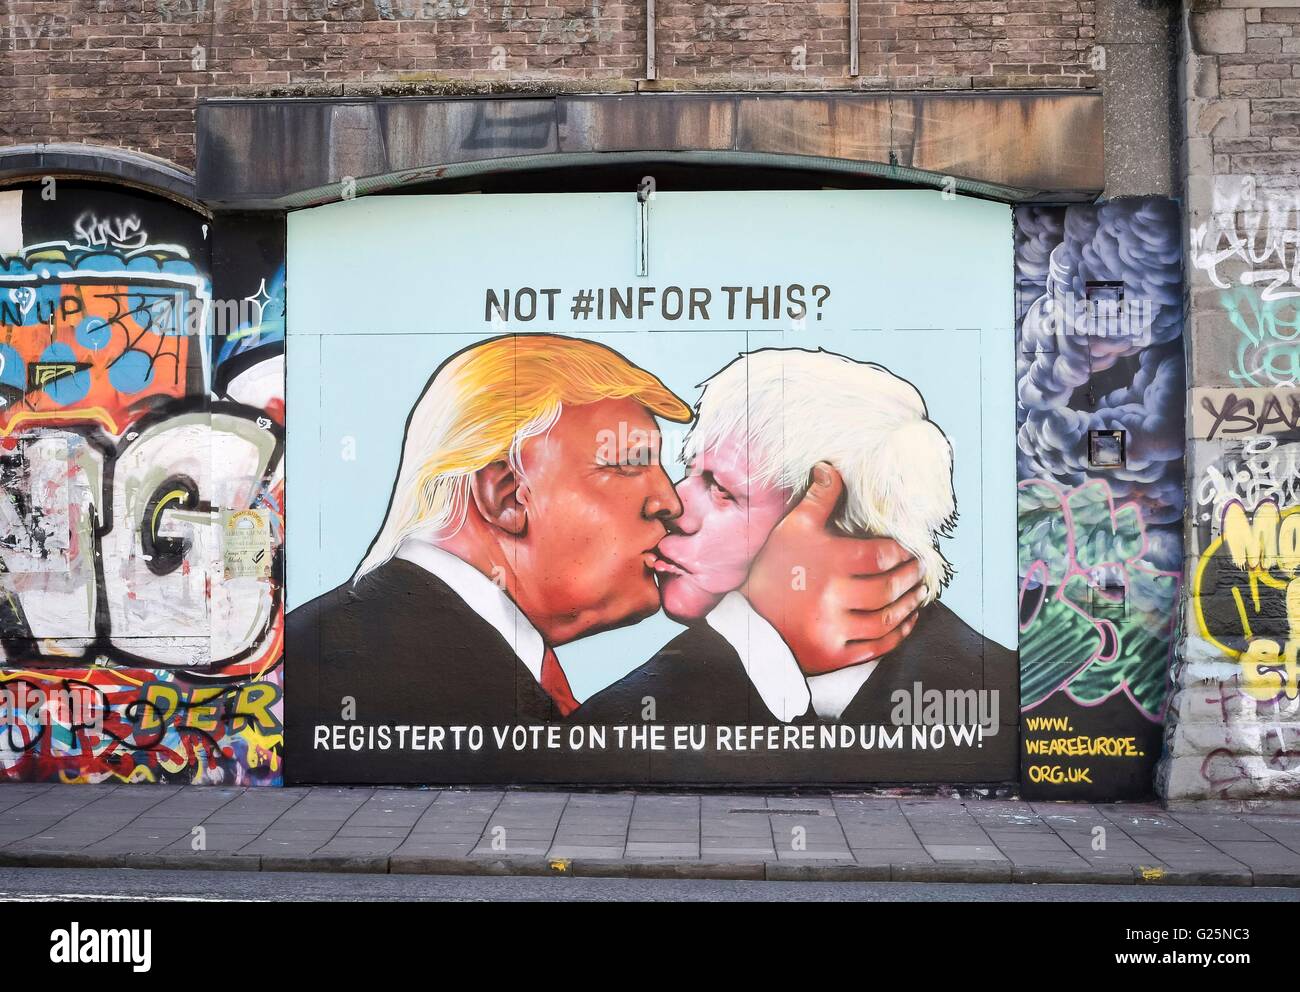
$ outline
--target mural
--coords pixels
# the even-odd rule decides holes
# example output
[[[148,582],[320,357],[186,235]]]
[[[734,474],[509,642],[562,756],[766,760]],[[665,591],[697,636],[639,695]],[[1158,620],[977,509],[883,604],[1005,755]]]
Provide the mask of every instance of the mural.
[[[1178,209],[1171,201],[1142,199],[1066,208],[1020,207],[1015,212],[1020,354],[1017,359],[1021,705],[1023,710],[1022,793],[1031,798],[1111,800],[1149,796],[1160,749],[1181,584],[1184,367]]]
[[[300,431],[304,407],[319,404],[319,430],[298,433],[289,454],[319,492],[319,528],[295,527],[290,561],[315,562],[287,619],[287,774],[292,782],[668,782],[1007,781],[1014,773],[1016,652],[984,631],[984,471],[983,416],[940,417],[979,404],[980,367],[1011,356],[992,329],[1011,293],[944,314],[945,331],[854,330],[890,314],[870,284],[859,301],[830,275],[824,233],[784,252],[826,275],[727,285],[697,259],[675,269],[658,260],[656,285],[624,287],[632,260],[606,244],[631,226],[604,229],[583,212],[635,208],[633,196],[569,197],[544,205],[579,224],[601,262],[564,259],[584,284],[521,280],[501,254],[476,257],[457,226],[490,231],[493,220],[446,198],[405,197],[401,211],[306,210],[290,219],[290,316],[295,343],[288,377]],[[480,274],[477,291],[453,278],[429,298],[383,315],[405,335],[371,331],[346,297],[321,308],[328,273],[353,258],[350,280],[380,294],[407,281],[410,262],[390,253],[381,272],[366,261],[420,229],[437,229]],[[331,414],[365,372],[345,355],[370,353],[370,368],[393,371],[397,353],[442,355],[429,376],[385,422]],[[708,196],[656,200],[652,230],[666,248],[698,242],[699,206],[717,207]],[[998,207],[977,206],[978,220],[926,260],[936,266],[998,228]],[[853,209],[887,225],[869,195],[816,196],[793,209]],[[963,384],[938,362],[919,359],[942,341],[971,376]],[[491,197],[518,224],[537,198]],[[715,227],[709,254],[726,255],[740,226]],[[385,474],[352,467],[382,445]],[[376,524],[359,546],[349,533],[363,513]],[[340,575],[333,553],[350,542],[358,552]],[[419,263],[441,272],[445,256],[435,246]],[[468,323],[488,324],[497,334],[463,334]],[[908,262],[909,280],[924,281],[926,266]],[[991,329],[958,336],[965,319]],[[954,219],[939,209],[931,216],[936,230]]]
[[[215,287],[211,270],[214,233],[203,219],[171,203],[93,185],[62,181],[0,192],[0,336],[0,724],[0,775],[23,781],[164,781],[273,784],[281,781],[282,552],[284,531],[283,279],[278,258],[248,256]]]

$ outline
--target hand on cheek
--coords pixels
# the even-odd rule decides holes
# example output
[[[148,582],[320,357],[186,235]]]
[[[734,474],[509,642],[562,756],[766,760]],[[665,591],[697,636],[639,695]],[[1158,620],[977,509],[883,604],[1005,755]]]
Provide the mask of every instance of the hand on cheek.
[[[843,481],[833,467],[821,462],[814,470],[813,482],[801,503],[776,526],[758,556],[743,591],[755,609],[779,631],[806,675],[820,674],[879,658],[893,650],[911,633],[924,597],[919,563],[895,541],[887,538],[850,538],[832,532],[827,526],[843,491]]]

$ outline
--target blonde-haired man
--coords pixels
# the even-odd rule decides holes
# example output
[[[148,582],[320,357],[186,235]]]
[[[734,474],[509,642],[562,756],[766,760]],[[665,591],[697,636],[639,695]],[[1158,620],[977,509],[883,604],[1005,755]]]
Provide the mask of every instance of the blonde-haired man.
[[[661,608],[656,576],[663,565],[655,550],[682,506],[660,463],[656,417],[685,424],[691,409],[652,375],[601,344],[547,334],[509,335],[476,344],[449,359],[431,379],[408,420],[401,464],[384,524],[352,580],[292,612],[287,633],[289,777],[297,781],[419,781],[436,769],[440,778],[470,781],[519,777],[527,756],[502,755],[491,748],[472,754],[448,739],[431,740],[434,728],[540,723],[569,716],[578,706],[552,648],[594,633],[638,622]],[[797,614],[776,625],[789,651],[801,658],[821,658],[843,642],[842,628],[860,602]],[[795,535],[801,551],[833,563],[836,574],[852,572],[865,543],[825,533]],[[430,762],[429,751],[461,751],[452,762]],[[829,585],[815,583],[809,604]]]

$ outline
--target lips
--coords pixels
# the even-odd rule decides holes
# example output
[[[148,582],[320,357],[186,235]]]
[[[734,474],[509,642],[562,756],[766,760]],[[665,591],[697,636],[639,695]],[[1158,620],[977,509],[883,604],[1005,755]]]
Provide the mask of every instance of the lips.
[[[676,562],[656,551],[647,551],[644,556],[646,566],[656,573],[663,575],[686,575],[690,573]]]

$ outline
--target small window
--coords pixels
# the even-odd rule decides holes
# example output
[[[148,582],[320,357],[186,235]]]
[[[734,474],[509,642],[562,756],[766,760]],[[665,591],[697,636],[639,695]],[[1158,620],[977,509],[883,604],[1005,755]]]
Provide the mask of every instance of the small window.
[[[1121,467],[1125,465],[1126,430],[1089,430],[1089,462],[1092,467],[1105,468]]]
[[[1088,281],[1085,286],[1087,313],[1089,333],[1096,336],[1109,337],[1120,336],[1128,331],[1128,316],[1125,306],[1125,291],[1123,282]]]

